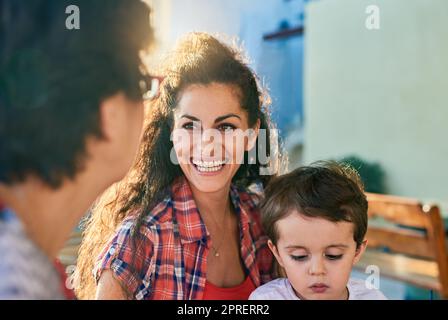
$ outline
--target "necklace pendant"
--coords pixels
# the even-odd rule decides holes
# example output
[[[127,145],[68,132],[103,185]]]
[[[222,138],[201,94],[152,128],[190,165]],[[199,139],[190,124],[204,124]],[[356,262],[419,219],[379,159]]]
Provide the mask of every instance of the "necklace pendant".
[[[216,252],[215,255],[215,257],[219,257],[219,252]]]

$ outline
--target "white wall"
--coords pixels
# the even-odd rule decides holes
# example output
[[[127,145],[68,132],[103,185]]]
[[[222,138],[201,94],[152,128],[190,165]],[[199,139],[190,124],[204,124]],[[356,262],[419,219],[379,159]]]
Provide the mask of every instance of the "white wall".
[[[305,162],[356,154],[368,160],[381,162],[388,177],[387,182],[390,192],[399,195],[410,196],[439,202],[448,214],[448,92],[448,0],[324,0],[309,4],[307,11],[307,35],[305,47],[305,112],[307,121],[305,131]],[[375,3],[380,9],[380,30],[367,30],[364,23],[366,18],[365,7]]]

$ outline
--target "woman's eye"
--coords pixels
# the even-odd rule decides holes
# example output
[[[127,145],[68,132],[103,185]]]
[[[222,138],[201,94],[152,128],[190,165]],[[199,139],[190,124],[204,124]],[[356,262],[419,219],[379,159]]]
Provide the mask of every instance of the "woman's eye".
[[[183,130],[184,129],[189,130],[193,130],[195,127],[193,122],[189,122],[182,125]]]
[[[237,128],[234,125],[230,124],[223,124],[219,126],[219,129],[222,131],[226,132],[235,130]]]
[[[307,255],[303,255],[299,256],[291,255],[291,258],[296,261],[302,261],[306,260],[308,256]]]
[[[342,254],[338,255],[330,255],[326,254],[325,256],[330,260],[338,260],[342,258],[343,256]]]

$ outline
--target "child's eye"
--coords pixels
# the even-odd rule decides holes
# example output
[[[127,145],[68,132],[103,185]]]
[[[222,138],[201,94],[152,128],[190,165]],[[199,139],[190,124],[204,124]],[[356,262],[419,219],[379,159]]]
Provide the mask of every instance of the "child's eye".
[[[332,255],[326,254],[325,256],[330,260],[338,260],[342,258],[343,256],[342,254],[338,255]]]
[[[299,256],[292,255],[290,256],[293,260],[298,261],[303,261],[307,259],[308,257],[307,255],[303,255]]]
[[[218,127],[219,129],[220,130],[226,132],[235,130],[237,128],[234,125],[226,123],[222,124]]]

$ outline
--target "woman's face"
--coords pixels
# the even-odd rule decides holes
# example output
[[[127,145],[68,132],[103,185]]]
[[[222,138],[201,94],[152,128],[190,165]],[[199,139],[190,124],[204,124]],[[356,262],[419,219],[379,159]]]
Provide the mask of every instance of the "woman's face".
[[[214,83],[209,85],[191,85],[184,89],[181,96],[174,114],[174,128],[172,134],[173,143],[177,159],[185,176],[193,187],[202,192],[215,192],[230,186],[231,181],[244,159],[244,151],[250,150],[255,145],[259,124],[250,131],[247,113],[240,107],[238,89],[230,85]]]

